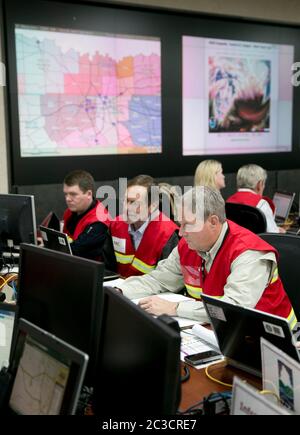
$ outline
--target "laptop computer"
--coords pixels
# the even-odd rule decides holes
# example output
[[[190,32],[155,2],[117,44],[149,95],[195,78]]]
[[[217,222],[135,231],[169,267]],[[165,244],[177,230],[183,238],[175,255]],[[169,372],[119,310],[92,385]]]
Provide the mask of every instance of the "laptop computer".
[[[9,366],[9,362],[10,354],[14,336],[14,330],[15,322],[17,315],[18,307],[13,304],[8,304],[2,303],[0,306],[0,370],[5,367],[8,368]]]
[[[285,221],[288,217],[294,200],[295,194],[296,193],[275,192],[275,193],[273,197],[273,201],[275,205],[275,219],[276,223],[281,224],[279,223],[284,223]]]
[[[39,226],[40,227],[44,227],[49,228],[54,230],[59,231],[61,230],[60,225],[60,221],[58,217],[55,213],[51,211],[48,214],[42,221]],[[42,237],[40,231],[40,229],[38,229],[37,234],[38,237]]]
[[[201,297],[208,316],[216,336],[221,352],[227,359],[229,364],[261,377],[262,373],[261,358],[260,337],[264,338],[293,358],[297,361],[300,361],[299,352],[293,343],[291,330],[288,322],[286,319],[259,311],[228,303],[221,300],[204,295]]]
[[[48,228],[40,226],[41,234],[44,244],[46,248],[70,254],[72,255],[71,245],[68,238],[67,234]],[[106,281],[117,279],[119,277],[118,273],[104,268],[103,280]]]
[[[72,254],[72,252],[69,240],[67,234],[64,233],[53,229],[41,226],[40,227],[41,237],[42,237],[44,245],[46,248],[54,250],[65,253]]]
[[[12,376],[12,385],[8,402],[9,413],[24,415],[70,415],[75,413],[89,358],[86,354],[23,319],[20,319],[17,334],[16,341],[9,370]]]

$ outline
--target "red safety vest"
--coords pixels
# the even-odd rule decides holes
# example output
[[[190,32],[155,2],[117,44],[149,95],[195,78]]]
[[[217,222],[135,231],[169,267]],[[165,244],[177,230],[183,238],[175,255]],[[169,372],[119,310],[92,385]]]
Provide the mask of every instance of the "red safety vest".
[[[237,203],[247,205],[254,207],[257,207],[258,204],[262,199],[266,201],[270,206],[273,212],[274,215],[275,211],[275,205],[273,201],[269,198],[268,197],[259,195],[254,192],[243,191],[239,191],[227,198],[226,202],[231,203]]]
[[[105,224],[109,229],[110,223],[111,218],[108,212],[101,202],[97,199],[97,205],[86,214],[79,221],[77,225],[73,234],[68,231],[67,227],[68,222],[72,215],[72,213],[68,208],[64,213],[63,220],[64,218],[64,226],[63,230],[73,241],[77,239],[87,226],[91,224],[99,221]]]
[[[118,266],[118,273],[123,277],[127,277],[135,275],[142,275],[151,272],[156,266],[162,254],[163,249],[174,232],[178,230],[178,226],[164,214],[160,212],[157,219],[150,221],[144,233],[138,248],[136,252],[129,233],[129,225],[119,216],[111,222],[110,230],[113,239],[114,249]]]
[[[222,298],[224,295],[224,287],[231,272],[231,265],[234,260],[244,252],[248,250],[274,252],[278,259],[278,252],[270,245],[251,232],[228,220],[227,220],[229,228],[222,245],[214,260],[209,273],[202,271],[202,259],[195,250],[190,250],[185,240],[182,238],[178,245],[181,268],[186,288],[189,295],[195,299],[201,300],[201,293],[214,297]],[[292,329],[297,321],[292,307],[278,274],[278,269],[276,268],[271,279],[262,296],[256,305],[255,309],[288,319]]]

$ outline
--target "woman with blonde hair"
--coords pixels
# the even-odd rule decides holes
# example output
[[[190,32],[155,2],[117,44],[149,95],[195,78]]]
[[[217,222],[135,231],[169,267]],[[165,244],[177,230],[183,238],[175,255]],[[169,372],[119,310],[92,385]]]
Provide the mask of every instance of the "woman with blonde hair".
[[[223,173],[223,169],[221,163],[215,160],[203,160],[197,167],[195,172],[194,183],[195,186],[207,186],[215,189],[220,190],[225,187],[225,177]]]

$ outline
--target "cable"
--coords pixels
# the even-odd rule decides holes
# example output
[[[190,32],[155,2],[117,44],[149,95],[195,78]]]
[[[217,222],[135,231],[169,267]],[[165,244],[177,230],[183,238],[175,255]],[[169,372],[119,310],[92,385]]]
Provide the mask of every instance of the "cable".
[[[272,395],[276,398],[278,403],[281,403],[280,397],[273,391],[269,390],[263,390],[258,392],[260,393],[258,394],[265,395]]]
[[[205,373],[208,378],[212,381],[226,387],[232,388],[234,386],[231,384],[229,384],[221,381],[215,378],[210,374],[209,375],[208,369],[219,364],[219,362],[217,363],[213,363],[206,367],[205,369]]]
[[[232,396],[232,392],[215,392],[217,393],[212,393],[207,397],[204,398],[203,403],[203,411],[204,415],[219,415],[217,414],[225,415],[229,415],[230,413],[230,405],[229,401],[231,401]],[[220,405],[220,401],[224,403],[224,409],[221,409]]]
[[[197,408],[198,409],[193,409],[196,408],[198,406],[202,406],[203,404],[203,400],[196,402],[196,403],[185,410],[183,411],[177,411],[177,414],[183,415],[181,414],[196,413],[203,413],[203,409]]]
[[[18,275],[17,274],[13,274],[11,275],[6,279],[5,279],[0,275],[3,280],[3,282],[0,286],[0,290],[2,290],[6,284],[7,284],[11,281],[18,277]]]
[[[13,294],[13,300],[17,301],[17,290],[15,285],[15,281],[13,280],[12,279],[11,286],[12,284]]]
[[[192,414],[198,414],[202,415],[205,414],[205,408],[208,403],[216,398],[220,398],[220,400],[224,402],[225,408],[225,413],[230,413],[230,405],[227,401],[231,399],[233,393],[229,392],[215,392],[217,393],[212,393],[208,396],[203,398],[204,399],[198,402],[197,402],[188,408],[183,411],[177,411],[177,414],[181,415]]]
[[[181,383],[186,382],[190,377],[190,370],[188,366],[186,365],[184,365],[183,368],[184,373],[181,377]]]

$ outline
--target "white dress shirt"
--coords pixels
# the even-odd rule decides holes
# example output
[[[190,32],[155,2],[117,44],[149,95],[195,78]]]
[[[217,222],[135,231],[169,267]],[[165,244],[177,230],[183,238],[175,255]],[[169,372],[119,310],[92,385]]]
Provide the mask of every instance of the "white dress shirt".
[[[132,241],[134,245],[135,251],[137,251],[143,237],[145,231],[151,220],[155,220],[159,215],[159,210],[155,210],[142,225],[139,229],[135,230],[132,224],[129,224],[129,226],[128,231],[131,237]]]
[[[257,205],[256,208],[260,209],[260,210],[265,216],[267,225],[266,232],[279,233],[279,227],[277,226],[273,212],[269,204],[266,200],[262,199],[261,199]],[[256,194],[253,190],[244,188],[240,188],[242,189],[238,189],[238,192],[250,192]]]
[[[234,304],[238,304],[250,308],[254,308],[257,304],[263,293],[274,271],[277,266],[275,254],[271,252],[265,252],[248,250],[243,253],[232,262],[230,274],[224,287],[224,295],[223,300]],[[140,298],[157,294],[168,291],[176,293],[180,292],[185,286],[180,264],[180,259],[177,246],[167,259],[160,261],[156,269],[150,273],[141,277],[131,277],[127,279],[119,286],[125,296],[131,299]],[[177,310],[178,316],[193,319],[202,322],[208,320],[202,301],[191,300],[179,303]],[[205,253],[199,253],[206,261],[206,268],[208,273],[212,265],[215,257],[224,239],[228,226],[227,221],[223,225],[219,238],[209,252]]]

